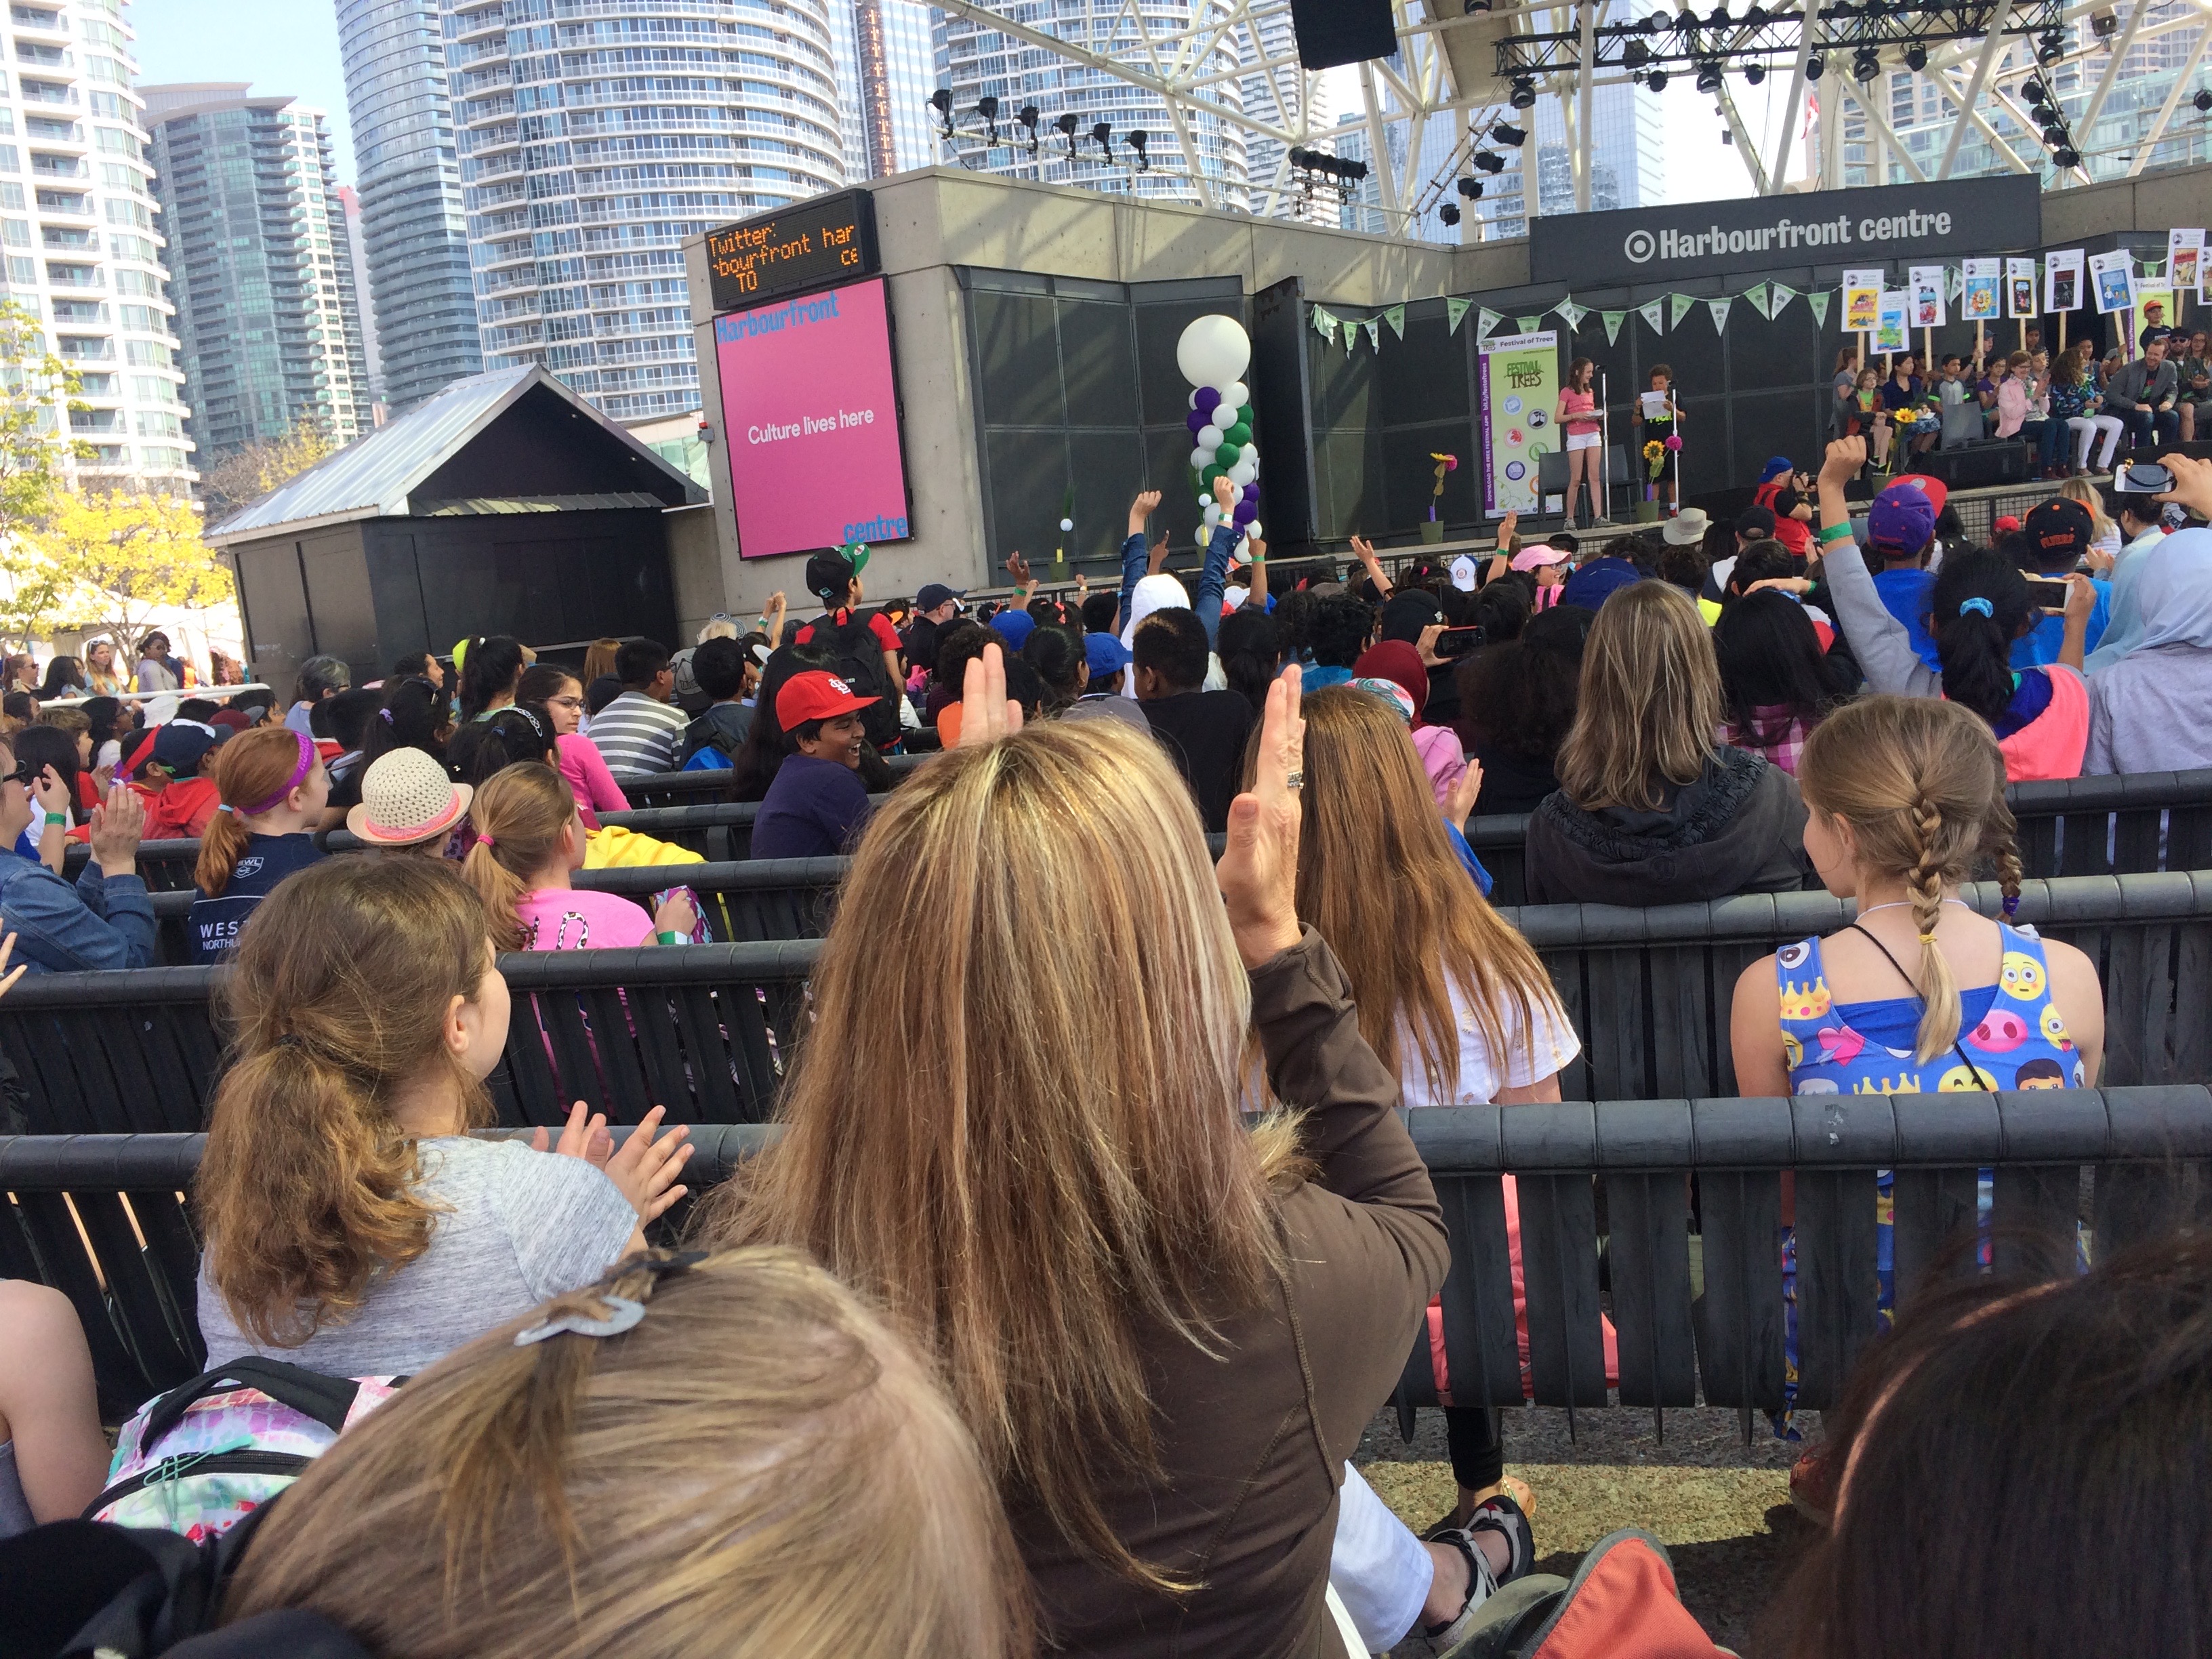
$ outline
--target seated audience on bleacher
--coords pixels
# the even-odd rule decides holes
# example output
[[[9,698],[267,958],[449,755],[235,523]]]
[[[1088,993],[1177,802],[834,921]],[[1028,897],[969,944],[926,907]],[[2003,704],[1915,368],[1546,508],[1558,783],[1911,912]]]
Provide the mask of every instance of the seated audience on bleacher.
[[[1759,757],[1795,776],[1805,740],[1829,711],[1856,689],[1851,678],[1825,651],[1804,605],[1786,592],[1769,590],[1747,593],[1729,603],[1711,631],[1724,701],[1726,742],[1740,750]]]
[[[859,694],[836,674],[818,670],[798,673],[785,680],[775,695],[775,710],[786,755],[762,801],[753,830],[750,852],[755,858],[829,857],[844,854],[869,814],[868,790],[858,774],[863,736],[859,713],[878,699]]]
[[[645,1247],[641,1228],[682,1195],[683,1128],[654,1139],[657,1108],[619,1151],[603,1159],[579,1103],[554,1153],[468,1136],[495,1120],[483,1081],[502,1058],[510,1009],[480,898],[456,873],[425,860],[331,858],[278,885],[245,927],[222,995],[234,1035],[231,1062],[216,1092],[194,1194],[205,1234],[198,1315],[210,1365],[255,1352],[342,1377],[410,1374],[546,1298],[592,1283],[626,1251]]]
[[[155,923],[152,904],[136,863],[146,814],[138,792],[118,783],[91,815],[88,830],[91,856],[73,885],[35,858],[0,855],[0,921],[19,937],[19,958],[30,974],[143,967],[154,963]],[[0,738],[0,845],[16,846],[38,810],[9,738]]]
[[[1481,773],[1480,792],[1473,808],[1477,815],[1527,814],[1560,787],[1555,768],[1559,749],[1574,724],[1583,647],[1595,613],[1580,607],[1554,607],[1527,619],[1516,638],[1483,647],[1458,672],[1461,712],[1457,727],[1466,754]]]
[[[1235,690],[1204,690],[1208,665],[1207,636],[1196,615],[1186,608],[1167,607],[1152,612],[1136,626],[1132,650],[1135,697],[1157,740],[1188,786],[1206,832],[1218,834],[1226,830],[1229,808],[1243,772],[1245,744],[1255,722],[1252,704]]]
[[[1459,736],[1447,725],[1430,721],[1432,690],[1445,678],[1441,663],[1433,679],[1417,645],[1401,638],[1386,637],[1363,654],[1355,665],[1355,679],[1377,679],[1395,685],[1405,694],[1411,738],[1437,806],[1443,809],[1467,772],[1467,757]],[[1453,821],[1455,830],[1463,827],[1466,811]],[[1264,688],[1255,708],[1264,708]],[[1454,714],[1458,703],[1455,696],[1452,700]],[[1474,797],[1470,795],[1466,805],[1471,809]]]
[[[39,1524],[76,1518],[98,1496],[104,1486],[110,1455],[98,1409],[91,1356],[75,1308],[63,1292],[28,1280],[0,1279],[0,1538],[11,1537]]]
[[[1063,719],[1078,721],[1110,718],[1149,733],[1150,724],[1140,708],[1125,691],[1133,654],[1112,632],[1101,630],[1086,633],[1083,640],[1087,672],[1084,691],[1063,713]],[[1225,643],[1232,637],[1227,620],[1222,633]]]
[[[345,827],[349,833],[372,848],[414,851],[432,858],[445,858],[455,832],[466,818],[472,792],[471,785],[455,783],[434,758],[416,748],[401,748],[380,757],[364,769],[361,801],[347,811]]]
[[[693,680],[708,703],[683,733],[678,765],[684,769],[701,768],[726,769],[732,765],[754,717],[754,706],[744,700],[750,676],[747,647],[736,637],[704,640],[694,651],[691,661]]]
[[[582,684],[574,674],[556,665],[540,663],[526,670],[518,684],[517,703],[526,709],[543,709],[554,733],[558,769],[568,783],[585,827],[591,830],[599,827],[599,813],[630,811],[629,800],[611,773],[597,744],[580,732],[585,703]]]
[[[456,710],[458,722],[465,725],[516,702],[518,684],[535,654],[515,638],[501,634],[472,638],[457,649],[457,682]]]
[[[1668,583],[1643,580],[1613,593],[1598,611],[1583,656],[1576,720],[1557,755],[1561,788],[1541,803],[1529,819],[1524,875],[1529,903],[1589,902],[1644,906],[1800,889],[1810,873],[1801,837],[1806,812],[1790,774],[1719,740],[1725,708],[1711,636],[1689,596]]]
[[[217,739],[210,728],[178,719],[147,730],[127,757],[121,769],[145,805],[145,840],[192,839],[201,836],[222,802],[214,779],[202,775],[206,761],[216,750]]]
[[[284,724],[301,735],[313,736],[309,720],[315,706],[351,686],[349,665],[335,656],[317,654],[301,662],[295,676],[295,699],[284,717]],[[163,684],[147,684],[147,661],[140,661],[138,690],[142,691],[174,690],[179,683],[172,673]],[[161,640],[162,651],[167,650],[165,636],[150,635],[146,644],[150,651],[155,640]]]
[[[2087,1274],[2051,1282],[2015,1273],[1954,1275],[1923,1292],[1856,1373],[1828,1433],[1840,1473],[1831,1523],[1776,1601],[1778,1651],[1796,1659],[1860,1659],[1873,1654],[1956,1656],[1960,1659],[2192,1653],[2203,1648],[2208,1538],[2203,1482],[2212,1455],[2212,1245],[2199,1229],[2099,1261]]]
[[[2095,586],[2084,574],[2069,574],[2063,647],[2057,662],[2015,673],[2011,665],[2011,647],[2042,621],[2018,565],[2002,554],[1984,549],[1948,554],[1929,593],[1929,626],[1942,668],[1931,671],[1914,651],[1907,631],[1885,607],[1850,532],[1844,488],[1864,461],[1862,441],[1849,438],[1830,444],[1820,480],[1824,568],[1840,622],[1872,691],[1920,697],[1947,697],[1984,718],[1996,735],[2010,782],[2078,776],[2087,737],[2088,696],[2081,671],[2087,623],[2096,599]]]
[[[423,678],[411,678],[387,682],[380,692],[381,704],[365,727],[357,763],[341,777],[333,773],[325,817],[325,828],[342,827],[344,814],[361,801],[362,782],[368,767],[386,754],[401,748],[414,748],[443,763],[452,725],[450,707],[441,692]]]
[[[1309,690],[1319,690],[1349,680],[1358,658],[1375,640],[1377,623],[1376,613],[1367,604],[1346,592],[1326,593],[1316,602],[1307,619],[1305,643],[1313,664]]]
[[[786,682],[802,673],[829,671],[831,660],[827,649],[811,646],[787,645],[771,653],[762,669],[750,724],[738,751],[732,757],[731,795],[738,802],[763,801],[787,754],[782,729],[775,716],[775,702]],[[969,623],[946,629],[940,640],[939,653],[962,648],[964,636],[989,637],[988,630]]]
[[[2132,596],[2141,625],[2130,650],[2091,675],[2088,737],[2081,769],[2085,775],[2186,770],[2212,766],[2212,529],[2191,527],[2169,535],[2136,567]],[[2212,463],[2196,463],[2212,483]]]
[[[997,649],[971,669],[961,747],[915,771],[862,837],[812,981],[813,1010],[781,1105],[786,1131],[744,1183],[709,1195],[708,1236],[801,1246],[907,1325],[936,1361],[1006,1499],[1049,1639],[1095,1656],[1156,1654],[1168,1629],[1194,1655],[1321,1653],[1342,1471],[1363,1427],[1403,1370],[1406,1342],[1446,1267],[1445,1240],[1428,1177],[1395,1112],[1399,1084],[1364,1042],[1342,971],[1319,934],[1300,929],[1296,902],[1301,763],[1296,672],[1270,690],[1255,790],[1235,803],[1226,854],[1210,861],[1196,812],[1159,747],[1111,722],[1012,728]],[[1431,1600],[1447,1625],[1524,1562],[1528,1542],[1495,1516],[1474,1554],[1436,1566]],[[1307,1113],[1300,1125],[1245,1126],[1247,1031],[1256,1031],[1275,1097]],[[927,1059],[885,1067],[884,1051]]]
[[[344,1436],[270,1511],[246,1553],[222,1612],[241,1642],[278,1609],[310,1609],[376,1654],[526,1659],[586,1651],[634,1659],[697,1659],[708,1652],[788,1659],[854,1659],[869,1654],[1029,1659],[1033,1618],[1009,1528],[972,1440],[908,1343],[845,1287],[793,1252],[749,1249],[698,1260],[649,1255],[503,1327],[419,1376]],[[617,1310],[610,1295],[644,1309],[636,1326],[613,1340],[566,1331],[519,1346],[516,1338],[561,1316],[597,1322]]]
[[[319,704],[310,715],[310,727],[335,781],[356,779],[363,763],[363,746],[370,724],[376,721],[383,705],[384,695],[380,690],[356,688],[343,691]]]
[[[687,718],[672,702],[673,677],[667,649],[654,641],[626,641],[616,655],[622,692],[592,717],[589,738],[599,747],[609,772],[619,781],[674,770]]]
[[[483,901],[493,943],[501,951],[635,947],[656,943],[687,943],[697,917],[690,899],[679,893],[665,897],[653,913],[620,894],[574,890],[571,874],[586,865],[586,834],[568,781],[552,768],[522,762],[497,772],[474,793],[470,811],[477,835],[462,871]]]
[[[2139,646],[2144,623],[2137,589],[2151,552],[2161,545],[2168,533],[2160,516],[2166,505],[2159,500],[2130,493],[2115,492],[2113,501],[2124,543],[2109,568],[2110,624],[2100,641],[2093,635],[2084,664],[2085,672],[2093,680],[2099,672]],[[2188,476],[2187,466],[2204,465],[2182,455],[2183,469],[2174,469],[2178,484]]]
[[[188,922],[197,965],[216,965],[233,949],[247,919],[280,881],[322,858],[311,833],[321,822],[331,787],[329,775],[312,740],[279,726],[236,736],[219,751],[215,779],[223,804],[203,836],[193,878],[197,892]]]
[[[9,735],[18,768],[25,771],[38,809],[33,821],[16,841],[13,849],[21,856],[40,861],[60,874],[70,831],[82,822],[79,813],[79,746],[75,737],[46,723],[44,717]]]

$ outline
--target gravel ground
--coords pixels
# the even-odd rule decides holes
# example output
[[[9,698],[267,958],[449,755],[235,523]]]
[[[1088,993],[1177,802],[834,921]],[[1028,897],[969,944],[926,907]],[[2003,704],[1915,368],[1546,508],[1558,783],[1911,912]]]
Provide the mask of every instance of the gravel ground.
[[[1571,1435],[1566,1411],[1529,1407],[1504,1416],[1506,1469],[1534,1488],[1539,1571],[1570,1576],[1583,1551],[1614,1529],[1638,1525],[1667,1545],[1682,1600],[1716,1641],[1752,1659],[1766,1659],[1754,1632],[1757,1621],[1794,1568],[1813,1532],[1787,1502],[1787,1470],[1802,1447],[1774,1439],[1763,1418],[1754,1418],[1748,1445],[1737,1413],[1724,1409],[1669,1410],[1658,1437],[1650,1411],[1619,1408],[1577,1412]],[[1380,1413],[1369,1426],[1355,1460],[1378,1495],[1417,1533],[1432,1526],[1456,1500],[1440,1412],[1421,1412],[1413,1443],[1401,1441],[1395,1413]],[[1817,1432],[1817,1414],[1809,1414],[1808,1437]],[[1401,1654],[1422,1650],[1416,1641],[1401,1647]]]

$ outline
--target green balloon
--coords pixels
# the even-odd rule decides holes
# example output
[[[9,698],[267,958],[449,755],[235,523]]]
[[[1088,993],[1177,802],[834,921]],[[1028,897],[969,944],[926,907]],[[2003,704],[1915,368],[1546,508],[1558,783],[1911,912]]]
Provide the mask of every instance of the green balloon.
[[[1237,423],[1223,431],[1224,442],[1242,447],[1251,443],[1252,434],[1249,425],[1240,419]]]
[[[1215,479],[1226,475],[1227,467],[1218,463],[1207,467],[1201,475],[1201,482],[1209,492]]]
[[[1242,453],[1237,444],[1225,441],[1215,452],[1214,459],[1218,467],[1224,471],[1235,465]]]

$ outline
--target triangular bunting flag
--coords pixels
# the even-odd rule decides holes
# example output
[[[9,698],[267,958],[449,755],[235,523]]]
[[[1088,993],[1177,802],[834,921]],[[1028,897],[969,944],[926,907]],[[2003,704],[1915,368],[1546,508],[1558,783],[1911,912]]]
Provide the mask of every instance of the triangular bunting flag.
[[[1705,301],[1717,333],[1723,332],[1733,301],[1732,296]]]
[[[1380,323],[1378,319],[1368,319],[1361,323],[1360,326],[1366,335],[1370,349],[1379,351]]]
[[[1334,343],[1337,327],[1337,319],[1322,307],[1315,307],[1312,315],[1315,330],[1331,343]]]
[[[1766,313],[1770,319],[1777,317],[1790,301],[1797,296],[1797,291],[1785,284],[1778,282],[1770,284],[1770,297]]]
[[[1609,347],[1617,343],[1618,335],[1627,314],[1626,311],[1607,311],[1601,313]]]
[[[1486,307],[1480,307],[1478,313],[1478,339],[1486,338],[1502,319],[1500,314]]]
[[[1406,307],[1402,303],[1387,308],[1382,314],[1382,318],[1389,325],[1395,336],[1400,340],[1403,340]]]
[[[1665,301],[1663,297],[1645,303],[1636,309],[1653,331],[1663,334],[1666,331],[1664,318]]]
[[[1340,327],[1341,341],[1347,356],[1352,353],[1358,331],[1358,325],[1353,319],[1342,319]]]
[[[1541,322],[1541,315],[1520,317],[1516,319],[1516,326],[1519,331],[1524,334],[1534,333],[1540,329]]]
[[[1589,309],[1578,305],[1570,298],[1563,300],[1553,307],[1553,313],[1565,320],[1570,333],[1578,330],[1581,319],[1589,314]]]
[[[1455,334],[1466,314],[1472,307],[1472,302],[1464,299],[1447,298],[1448,331]]]
[[[1694,298],[1679,294],[1668,295],[1671,307],[1670,326],[1678,327],[1681,321],[1694,307],[1696,301]]]
[[[1743,296],[1763,318],[1770,315],[1768,294],[1769,284],[1762,283],[1753,285]]]
[[[1946,267],[1946,281],[1948,299],[1956,301],[1963,294],[1963,273],[1960,267]]]
[[[1829,291],[1823,289],[1807,292],[1804,296],[1814,313],[1817,328],[1824,328],[1830,300],[1832,296]]]

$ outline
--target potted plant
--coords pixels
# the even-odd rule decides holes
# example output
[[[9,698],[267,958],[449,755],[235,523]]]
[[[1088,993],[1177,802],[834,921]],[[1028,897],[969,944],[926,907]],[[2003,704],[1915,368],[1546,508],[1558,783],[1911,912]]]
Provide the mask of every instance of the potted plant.
[[[1447,474],[1457,469],[1458,462],[1455,454],[1431,452],[1431,459],[1437,463],[1434,471],[1435,481],[1427,517],[1419,526],[1420,539],[1425,544],[1441,543],[1443,528],[1437,512]]]

